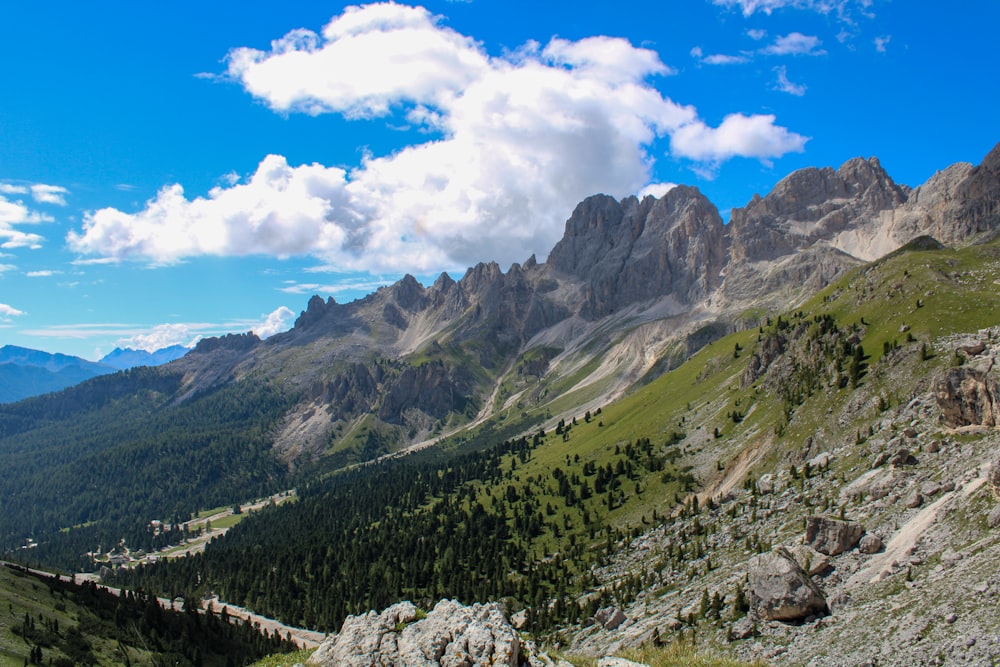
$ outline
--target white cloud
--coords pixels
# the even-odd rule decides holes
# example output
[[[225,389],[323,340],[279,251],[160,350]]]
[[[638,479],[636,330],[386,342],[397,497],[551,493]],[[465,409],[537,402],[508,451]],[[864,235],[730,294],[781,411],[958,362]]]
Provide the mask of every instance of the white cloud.
[[[338,113],[348,117],[387,117],[387,125],[404,121],[428,134],[428,140],[383,156],[367,155],[353,168],[290,164],[280,155],[267,156],[246,179],[214,188],[205,196],[187,197],[180,185],[167,185],[136,214],[108,208],[86,214],[81,230],[69,233],[66,241],[75,252],[119,261],[133,259],[167,263],[198,255],[312,255],[341,271],[422,272],[464,267],[487,258],[507,263],[546,253],[560,236],[568,213],[583,198],[599,191],[621,196],[639,191],[650,182],[656,139],[669,135],[675,156],[716,163],[738,156],[772,160],[788,150],[800,150],[805,138],[775,124],[774,116],[741,116],[743,123],[709,128],[692,107],[676,103],[651,85],[650,78],[673,73],[654,52],[611,37],[591,37],[574,42],[556,38],[543,47],[534,42],[495,58],[473,39],[441,25],[427,10],[387,3],[346,9],[319,33],[299,29],[272,43],[270,51],[236,48],[228,55],[228,75],[277,112]],[[694,136],[710,138],[707,144],[695,146]]]
[[[778,37],[773,44],[761,49],[761,53],[768,55],[803,55],[816,56],[825,54],[826,51],[818,48],[822,43],[818,37],[807,35],[797,32],[792,32],[787,35]]]
[[[702,123],[694,123],[684,126],[672,135],[671,143],[674,153],[696,160],[709,162],[737,155],[751,156],[765,161],[790,152],[802,152],[807,138],[790,132],[785,128],[774,125],[775,116],[771,115],[748,116],[741,114],[732,114],[726,117],[717,129]]]
[[[747,56],[743,55],[712,54],[702,58],[701,62],[711,65],[720,65],[743,64],[749,62],[750,60]]]
[[[881,53],[885,53],[887,49],[887,45],[891,42],[891,35],[882,35],[884,36],[879,36],[874,39],[874,44],[877,51]]]
[[[713,0],[714,4],[731,8],[739,7],[746,18],[758,12],[768,15],[777,10],[787,8],[812,11],[824,14],[836,13],[839,17],[849,19],[852,6],[857,6],[865,15],[873,0]]]
[[[141,333],[135,333],[129,336],[120,338],[116,343],[117,347],[153,352],[174,345],[181,345],[187,347],[193,346],[202,336],[196,329],[203,329],[207,325],[194,325],[186,323],[159,324]]]
[[[652,183],[643,188],[638,194],[638,198],[641,199],[647,196],[652,196],[657,198],[661,198],[665,195],[677,185],[675,183]]]
[[[767,36],[767,31],[763,29],[750,29],[746,32],[748,36],[755,41],[759,41],[763,39]]]
[[[25,247],[35,249],[40,248],[45,238],[35,233],[25,232],[15,228],[15,225],[26,224],[35,224],[50,221],[49,217],[31,210],[20,201],[11,201],[0,194],[0,248],[12,249]],[[8,187],[6,191],[11,194],[12,189]]]
[[[735,55],[719,54],[712,54],[705,56],[701,47],[697,46],[690,50],[690,55],[704,64],[717,65],[742,64],[750,61],[750,57],[746,54]]]
[[[61,272],[50,270],[38,270],[36,271],[29,271],[25,273],[25,276],[33,278],[40,277],[51,277]]]
[[[67,205],[65,197],[69,192],[66,188],[59,186],[40,184],[35,184],[30,186],[31,193],[34,200],[39,203],[63,206]]]
[[[28,194],[29,190],[28,190],[27,186],[21,186],[5,183],[0,182],[0,193],[5,194]]]
[[[359,292],[363,294],[372,292],[380,287],[392,284],[399,279],[358,280],[354,279],[335,283],[300,283],[296,281],[286,281],[284,287],[276,288],[280,291],[289,294],[317,294],[330,295]],[[319,267],[313,271],[321,272],[325,270],[331,270],[335,267]]]
[[[6,272],[16,270],[17,266],[10,264],[0,264],[0,275]]]
[[[777,90],[797,96],[803,96],[806,91],[806,85],[796,84],[790,81],[787,76],[787,71],[785,66],[778,66],[773,69],[777,74],[777,82],[775,87]]]
[[[263,322],[254,327],[252,330],[256,335],[263,339],[267,338],[277,333],[286,331],[290,328],[296,317],[295,313],[290,309],[283,305],[268,315]]]
[[[19,310],[7,304],[0,303],[0,319],[9,320],[10,318],[20,316],[25,314],[24,311]]]

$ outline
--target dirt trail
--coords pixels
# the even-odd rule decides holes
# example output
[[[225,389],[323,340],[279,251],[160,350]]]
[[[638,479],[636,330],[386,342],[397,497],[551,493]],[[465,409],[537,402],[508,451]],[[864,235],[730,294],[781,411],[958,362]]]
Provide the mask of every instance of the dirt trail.
[[[310,649],[318,647],[326,636],[324,633],[286,625],[276,620],[256,614],[244,608],[223,602],[217,596],[202,601],[202,608],[207,613],[221,614],[223,607],[230,619],[237,619],[255,626],[272,634],[277,633],[284,637],[290,637],[292,641],[302,649]]]

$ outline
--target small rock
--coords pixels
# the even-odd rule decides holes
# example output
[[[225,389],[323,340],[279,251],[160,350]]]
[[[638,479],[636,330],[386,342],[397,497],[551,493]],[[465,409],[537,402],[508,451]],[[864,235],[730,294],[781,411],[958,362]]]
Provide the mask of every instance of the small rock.
[[[973,345],[969,346],[960,346],[959,349],[963,351],[966,355],[971,356],[976,356],[980,354],[985,350],[986,346],[985,342],[981,341]]]
[[[858,546],[860,552],[866,554],[875,554],[882,550],[884,547],[883,541],[876,535],[867,532],[861,539]]]
[[[952,624],[956,622],[958,618],[958,616],[954,613],[950,613],[944,619],[947,624]]]
[[[907,508],[915,508],[920,507],[923,503],[924,499],[919,491],[915,490],[907,496],[904,502]]]
[[[901,448],[889,459],[889,463],[894,467],[898,467],[906,465],[913,465],[917,463],[917,459],[913,456],[909,450],[905,448]]]
[[[758,479],[757,484],[758,491],[763,494],[769,494],[774,492],[774,487],[773,476],[769,473],[764,475],[763,475]]]
[[[941,491],[941,485],[932,481],[930,481],[923,484],[920,489],[920,493],[926,497],[931,497],[937,494]]]
[[[606,607],[597,611],[595,615],[595,621],[607,630],[614,630],[624,623],[627,619],[626,615],[619,609],[615,607]]]
[[[926,446],[926,451],[930,453],[937,453],[940,449],[940,440],[933,440]]]
[[[729,640],[734,641],[747,639],[753,637],[756,633],[756,621],[750,616],[744,616],[732,624],[729,630]]]
[[[914,439],[916,438],[918,434],[916,430],[912,428],[906,428],[903,433],[907,438]]]
[[[988,516],[988,523],[989,527],[994,529],[1000,527],[1000,504],[998,504],[990,513]]]
[[[890,456],[888,452],[882,452],[877,455],[873,462],[872,467],[874,469],[879,467],[885,464],[889,460]]]
[[[941,562],[945,565],[953,565],[960,561],[964,558],[963,554],[954,551],[950,549],[941,554]]]
[[[828,466],[833,457],[831,453],[824,451],[808,461],[809,466],[814,469],[824,468]]]
[[[521,630],[526,626],[527,622],[527,610],[522,610],[513,614],[510,618],[511,623],[516,629]]]

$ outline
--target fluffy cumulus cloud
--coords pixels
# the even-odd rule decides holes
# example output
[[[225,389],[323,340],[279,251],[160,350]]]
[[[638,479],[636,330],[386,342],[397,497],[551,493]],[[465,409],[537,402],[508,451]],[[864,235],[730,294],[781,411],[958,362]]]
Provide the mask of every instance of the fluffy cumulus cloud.
[[[734,157],[769,159],[802,149],[807,139],[777,124],[773,115],[731,116],[718,127],[707,126],[694,109],[665,97],[650,81],[673,72],[654,52],[608,36],[528,44],[502,56],[491,56],[473,39],[445,26],[425,9],[387,3],[348,8],[318,33],[300,29],[272,42],[270,50],[239,48],[229,53],[227,76],[278,113],[337,113],[349,118],[386,118],[388,123],[404,122],[426,132],[427,140],[386,155],[366,155],[358,165],[345,169],[314,164],[291,165],[280,155],[266,156],[250,176],[192,198],[178,185],[166,186],[136,214],[108,208],[91,212],[66,240],[77,253],[117,260],[138,259],[167,263],[196,255],[312,255],[342,270],[422,272],[466,266],[479,260],[521,261],[532,252],[544,254],[560,236],[565,218],[579,200],[597,191],[622,196],[640,191],[649,184],[656,140],[669,136],[673,156],[715,164]]]
[[[671,140],[672,150],[676,153],[697,160],[708,162],[738,155],[751,156],[765,161],[792,151],[801,150],[803,138],[796,134],[774,124],[775,116],[767,115],[748,116],[741,114],[731,114],[725,118],[718,128],[714,128],[702,123],[694,123],[686,125],[673,134]]]
[[[281,306],[266,316],[263,322],[253,327],[252,331],[258,336],[263,339],[288,330],[293,323],[296,317],[295,313],[287,307]]]

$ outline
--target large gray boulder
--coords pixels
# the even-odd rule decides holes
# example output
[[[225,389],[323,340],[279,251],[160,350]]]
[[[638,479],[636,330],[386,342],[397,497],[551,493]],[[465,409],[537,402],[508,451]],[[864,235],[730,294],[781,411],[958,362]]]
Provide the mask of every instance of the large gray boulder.
[[[777,547],[771,552],[754,557],[749,563],[750,610],[762,619],[790,622],[802,620],[810,616],[828,613],[828,607],[822,591],[809,577],[785,548]]]
[[[373,611],[346,619],[339,633],[326,639],[308,661],[312,664],[333,667],[380,667],[388,665],[405,665],[409,667],[520,667],[523,647],[519,635],[496,603],[467,606],[452,600],[442,600],[422,619],[413,603],[401,602],[379,613]]]
[[[832,556],[848,551],[858,543],[865,531],[864,527],[857,523],[820,516],[809,516],[806,521],[806,532],[803,543],[821,553]]]

